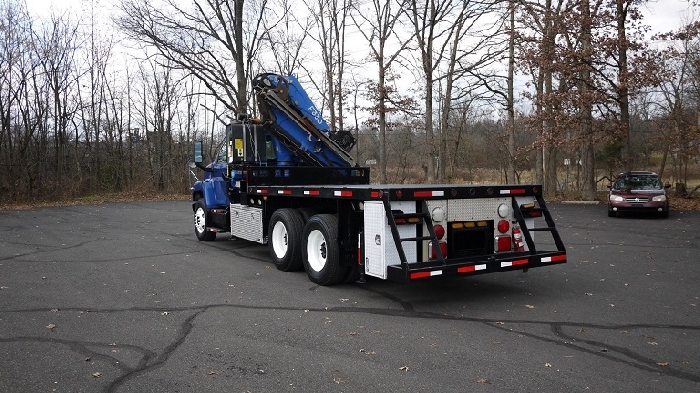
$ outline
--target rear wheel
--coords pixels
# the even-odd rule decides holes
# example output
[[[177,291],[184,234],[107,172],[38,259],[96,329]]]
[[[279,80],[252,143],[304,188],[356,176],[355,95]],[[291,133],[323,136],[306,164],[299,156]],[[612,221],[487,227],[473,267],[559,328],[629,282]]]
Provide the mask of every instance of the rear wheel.
[[[216,232],[206,230],[208,216],[204,200],[200,199],[196,201],[194,209],[194,227],[196,236],[198,240],[203,241],[212,241],[216,239]]]
[[[271,258],[278,270],[285,271],[291,271],[300,270],[302,266],[301,257],[301,239],[304,227],[301,215],[295,209],[279,209],[272,214],[269,225],[268,234],[269,234],[268,245]]]
[[[305,227],[302,242],[302,259],[308,276],[311,281],[320,285],[331,285],[341,282],[346,276],[347,268],[339,265],[338,222],[335,216],[328,214],[319,214],[310,218]]]
[[[297,210],[301,216],[303,220],[304,224],[309,221],[310,218],[316,214],[315,210],[311,208],[299,208]]]

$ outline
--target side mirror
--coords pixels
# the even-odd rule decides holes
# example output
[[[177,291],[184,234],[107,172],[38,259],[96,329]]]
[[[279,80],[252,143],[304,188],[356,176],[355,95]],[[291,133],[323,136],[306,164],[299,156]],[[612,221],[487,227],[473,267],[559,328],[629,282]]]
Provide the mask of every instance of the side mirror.
[[[664,188],[671,188],[671,184],[667,183],[664,185]]]
[[[194,159],[193,163],[197,163],[201,164],[203,161],[203,145],[202,141],[195,141],[194,144]]]
[[[609,188],[612,188],[612,184],[608,184],[607,187],[607,188],[611,189]]]

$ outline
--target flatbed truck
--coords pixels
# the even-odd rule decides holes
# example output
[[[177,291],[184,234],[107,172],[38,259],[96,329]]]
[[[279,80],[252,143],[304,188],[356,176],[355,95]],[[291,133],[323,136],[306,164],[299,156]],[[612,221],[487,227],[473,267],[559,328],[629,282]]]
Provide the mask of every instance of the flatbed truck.
[[[261,118],[241,117],[229,125],[214,162],[204,166],[202,142],[195,142],[193,166],[205,170],[204,178],[195,182],[192,188],[192,203],[195,234],[200,241],[213,241],[219,232],[230,232],[231,238],[266,244],[273,264],[281,271],[305,270],[310,280],[320,285],[331,285],[345,282],[364,281],[368,277],[401,282],[410,282],[440,277],[467,276],[549,266],[566,263],[566,250],[538,185],[370,184],[370,168],[357,166],[348,152],[355,140],[349,133],[331,131],[295,77],[261,73],[253,82]],[[542,250],[535,241],[535,231],[551,239]]]

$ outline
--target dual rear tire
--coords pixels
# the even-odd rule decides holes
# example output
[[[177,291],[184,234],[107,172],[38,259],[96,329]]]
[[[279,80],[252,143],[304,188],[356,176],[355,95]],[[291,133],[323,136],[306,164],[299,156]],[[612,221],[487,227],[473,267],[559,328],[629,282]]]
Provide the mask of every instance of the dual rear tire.
[[[353,269],[340,265],[340,254],[338,238],[338,219],[332,214],[318,214],[310,216],[304,225],[305,220],[301,212],[295,209],[286,208],[275,211],[271,217],[268,229],[268,246],[271,258],[278,270],[285,271],[299,270],[303,267],[311,281],[320,285],[333,285],[345,280],[354,275],[350,274]]]
[[[311,217],[304,228],[304,234],[302,240],[302,259],[308,276],[311,281],[320,285],[331,285],[336,284],[344,280],[347,274],[348,268],[340,265],[340,257],[338,237],[338,220],[334,215],[326,214],[319,214]]]
[[[268,246],[271,258],[277,269],[281,271],[294,271],[302,269],[301,248],[301,239],[304,226],[302,216],[294,209],[277,209],[270,219],[268,231],[269,236],[268,241]]]

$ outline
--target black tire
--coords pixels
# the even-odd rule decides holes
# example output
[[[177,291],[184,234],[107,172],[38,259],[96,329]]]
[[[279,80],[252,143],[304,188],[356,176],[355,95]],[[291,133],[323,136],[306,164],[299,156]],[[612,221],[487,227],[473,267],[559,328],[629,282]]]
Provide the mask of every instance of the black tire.
[[[212,241],[216,240],[216,232],[206,230],[207,222],[209,218],[207,210],[203,199],[200,199],[195,202],[194,209],[194,227],[196,236],[199,241]]]
[[[617,216],[616,212],[612,210],[608,210],[608,217],[615,217]]]
[[[346,276],[347,268],[339,265],[338,220],[334,215],[326,214],[319,214],[310,218],[305,226],[302,242],[302,259],[308,276],[311,281],[320,285],[332,285],[341,282]]]
[[[277,210],[271,216],[268,228],[268,247],[271,258],[277,269],[281,271],[295,271],[302,269],[301,250],[301,240],[303,233],[304,226],[301,215],[295,210],[286,208]]]
[[[660,212],[659,216],[662,218],[668,218],[669,216],[669,210],[664,210]]]
[[[317,214],[315,210],[312,208],[299,208],[297,210],[301,216],[305,225],[308,222],[311,217]]]

